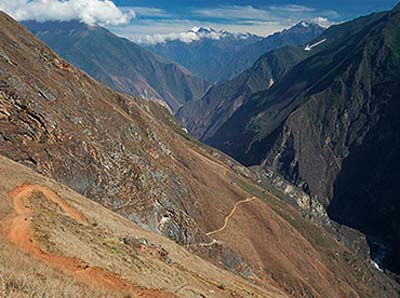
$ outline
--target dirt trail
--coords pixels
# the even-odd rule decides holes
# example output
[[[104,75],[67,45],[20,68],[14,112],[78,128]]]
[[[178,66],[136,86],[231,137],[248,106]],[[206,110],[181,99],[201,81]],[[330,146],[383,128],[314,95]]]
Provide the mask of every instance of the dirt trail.
[[[252,197],[241,201],[236,202],[233,208],[229,214],[225,217],[225,221],[223,226],[217,230],[206,233],[209,236],[222,231],[226,228],[229,222],[229,221],[236,211],[239,205],[242,204],[253,201],[257,199],[256,197]]]
[[[61,198],[55,193],[43,186],[27,184],[26,183],[9,192],[10,197],[13,199],[14,212],[2,226],[5,237],[22,249],[31,253],[46,262],[61,269],[66,273],[72,275],[81,281],[98,288],[125,293],[134,293],[140,297],[147,297],[151,298],[162,297],[175,297],[174,295],[156,290],[142,288],[132,284],[116,275],[101,268],[89,266],[87,263],[80,259],[76,258],[56,255],[45,252],[34,242],[33,234],[31,228],[31,217],[34,212],[25,205],[26,201],[30,199],[35,191],[41,192],[46,198],[60,206],[66,214],[75,220],[84,224],[88,224],[88,219],[77,210],[70,206]]]

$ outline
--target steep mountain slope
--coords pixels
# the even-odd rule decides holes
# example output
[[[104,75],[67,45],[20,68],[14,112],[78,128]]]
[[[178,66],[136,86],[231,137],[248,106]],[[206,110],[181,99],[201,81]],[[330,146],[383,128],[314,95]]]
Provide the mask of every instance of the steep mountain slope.
[[[263,39],[253,44],[243,47],[233,58],[227,66],[220,70],[218,75],[219,81],[225,81],[233,78],[252,66],[262,55],[270,51],[281,47],[290,45],[294,46],[298,45],[302,45],[316,38],[323,33],[325,29],[317,24],[303,21],[294,26],[266,37]]]
[[[97,26],[89,26],[76,21],[66,22],[50,22],[40,23],[32,21],[22,23],[49,46],[69,62],[85,71],[93,77],[110,86],[120,91],[136,96],[165,101],[172,110],[176,111],[184,102],[199,98],[204,93],[208,86],[206,82],[193,76],[187,70],[180,66],[155,55],[134,43],[116,36],[104,28]]]
[[[152,297],[156,298],[179,297],[225,297],[233,295],[237,297],[288,297],[272,287],[262,289],[193,255],[175,243],[165,238],[142,229],[131,222],[69,189],[22,166],[0,156],[0,200],[1,212],[0,216],[2,233],[0,237],[2,252],[0,259],[0,296],[5,297],[33,297],[28,293],[50,297]],[[40,283],[35,282],[40,275]]]
[[[300,61],[311,55],[310,52],[304,51],[302,47],[298,48],[288,46],[268,53],[264,55],[250,68],[237,77],[229,81],[213,86],[201,99],[185,103],[176,115],[179,120],[188,130],[192,135],[202,140],[206,140],[212,136],[247,99],[253,93],[270,88],[277,81],[292,67]]]
[[[279,198],[255,183],[250,171],[222,154],[190,139],[167,111],[155,102],[137,99],[114,91],[95,81],[63,60],[21,26],[6,15],[0,13],[0,153],[41,173],[108,207],[142,227],[168,237],[217,266],[226,269],[258,285],[267,291],[273,285],[294,297],[398,297],[396,289],[386,277],[319,226],[301,214],[289,197]],[[58,247],[68,252],[77,251],[79,257],[87,250],[66,246]],[[160,283],[161,274],[154,280],[147,276],[146,283]],[[100,241],[112,251],[119,252],[120,248],[109,247],[106,241]],[[21,193],[17,190],[10,195],[18,198]],[[51,188],[65,199],[60,190]],[[207,273],[196,276],[204,280]],[[149,270],[146,266],[140,265],[141,270]],[[93,263],[102,268],[105,263]],[[75,236],[76,243],[81,243],[81,239]],[[90,249],[89,257],[97,251]],[[50,221],[49,226],[59,226]]]
[[[261,37],[249,33],[243,34],[233,34],[226,31],[216,31],[211,28],[195,27],[187,32],[183,33],[181,39],[167,40],[153,44],[143,44],[143,46],[165,58],[180,64],[191,71],[195,75],[208,81],[215,82],[219,79],[219,73],[231,60],[239,50],[247,45],[252,44],[262,39]]]
[[[397,215],[400,209],[399,201],[395,193],[399,172],[399,133],[396,113],[399,109],[398,100],[400,93],[400,37],[398,29],[400,25],[400,5],[393,10],[387,13],[376,14],[345,24],[332,27],[321,36],[328,40],[315,55],[299,63],[269,90],[257,93],[231,117],[209,142],[247,164],[262,164],[266,167],[271,167],[318,198],[327,207],[332,218],[342,223],[361,230],[372,239],[378,238],[392,245],[387,250],[386,266],[400,273],[399,232],[400,223]]]

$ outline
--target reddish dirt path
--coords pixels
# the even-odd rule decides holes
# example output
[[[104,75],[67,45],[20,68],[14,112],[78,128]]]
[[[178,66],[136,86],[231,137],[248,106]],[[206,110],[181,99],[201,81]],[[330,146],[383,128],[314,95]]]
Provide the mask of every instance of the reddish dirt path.
[[[84,224],[88,223],[87,218],[78,211],[69,205],[55,193],[43,186],[27,184],[26,183],[9,192],[10,197],[13,199],[14,212],[2,226],[5,237],[22,249],[31,253],[40,259],[52,265],[60,268],[66,273],[74,276],[79,280],[97,288],[124,293],[132,293],[140,297],[147,297],[151,298],[162,297],[175,297],[174,295],[157,290],[147,289],[134,285],[114,274],[98,267],[91,267],[81,259],[63,256],[54,255],[44,251],[34,243],[31,227],[31,217],[34,213],[24,203],[31,198],[34,191],[38,191],[44,194],[47,199],[57,204],[72,218]]]
[[[227,226],[229,222],[229,221],[236,211],[239,205],[242,204],[253,201],[257,199],[256,197],[251,197],[253,198],[248,198],[244,200],[236,202],[233,208],[229,214],[225,217],[225,221],[223,226],[217,230],[206,233],[209,236],[215,234],[224,230]],[[211,246],[211,243],[210,244]]]

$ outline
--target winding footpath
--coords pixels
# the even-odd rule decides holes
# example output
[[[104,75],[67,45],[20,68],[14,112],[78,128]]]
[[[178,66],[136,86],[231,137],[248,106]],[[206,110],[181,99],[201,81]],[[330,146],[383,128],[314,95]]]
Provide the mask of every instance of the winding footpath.
[[[156,290],[142,288],[133,284],[110,272],[98,267],[92,267],[84,261],[78,258],[56,255],[43,251],[34,241],[32,230],[31,228],[33,211],[26,206],[26,201],[32,198],[33,192],[40,192],[49,200],[57,204],[69,216],[82,224],[88,225],[88,219],[77,210],[70,206],[61,198],[56,193],[45,187],[37,185],[32,185],[26,183],[18,187],[8,193],[13,200],[14,212],[8,216],[7,220],[2,225],[3,233],[7,239],[23,250],[29,252],[38,258],[53,266],[58,267],[67,274],[71,275],[83,282],[97,288],[125,293],[131,292],[141,297],[147,297],[151,298],[162,297],[174,297],[173,295]]]
[[[252,198],[247,198],[247,199],[236,202],[233,208],[229,214],[225,217],[224,224],[221,228],[217,229],[217,230],[206,233],[208,236],[221,232],[226,228],[229,223],[229,221],[232,217],[236,211],[239,205],[247,203],[253,201],[257,199],[256,197],[250,197]]]

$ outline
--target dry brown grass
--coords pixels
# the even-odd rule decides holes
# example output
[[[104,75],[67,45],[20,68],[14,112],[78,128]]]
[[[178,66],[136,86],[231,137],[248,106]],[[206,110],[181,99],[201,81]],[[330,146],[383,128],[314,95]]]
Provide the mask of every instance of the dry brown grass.
[[[116,294],[99,291],[79,282],[56,269],[48,266],[45,264],[18,250],[12,245],[0,238],[0,297],[15,298],[37,298],[64,297],[85,298],[89,297],[96,298],[106,298],[123,297]]]
[[[9,192],[26,183],[46,187],[55,193],[71,207],[83,214],[88,220],[88,224],[83,224],[71,217],[57,204],[48,199],[42,192],[33,192],[31,197],[25,199],[25,205],[32,211],[31,224],[34,242],[44,251],[56,255],[77,258],[94,267],[102,268],[137,286],[189,298],[208,297],[223,298],[232,296],[237,297],[288,297],[270,285],[261,288],[215,266],[192,254],[174,242],[157,234],[142,229],[128,220],[66,188],[22,166],[0,156],[0,223],[7,228],[6,222],[13,214],[12,198]],[[0,234],[0,297],[91,297],[127,297],[125,294],[107,293],[92,288],[67,274],[63,268],[56,267],[27,253],[8,242]],[[127,237],[132,240],[145,239],[148,244],[142,251],[134,240],[130,246],[122,240]],[[167,253],[168,261],[160,257],[158,248]],[[129,297],[136,297],[134,292]],[[218,286],[224,284],[223,290]]]

